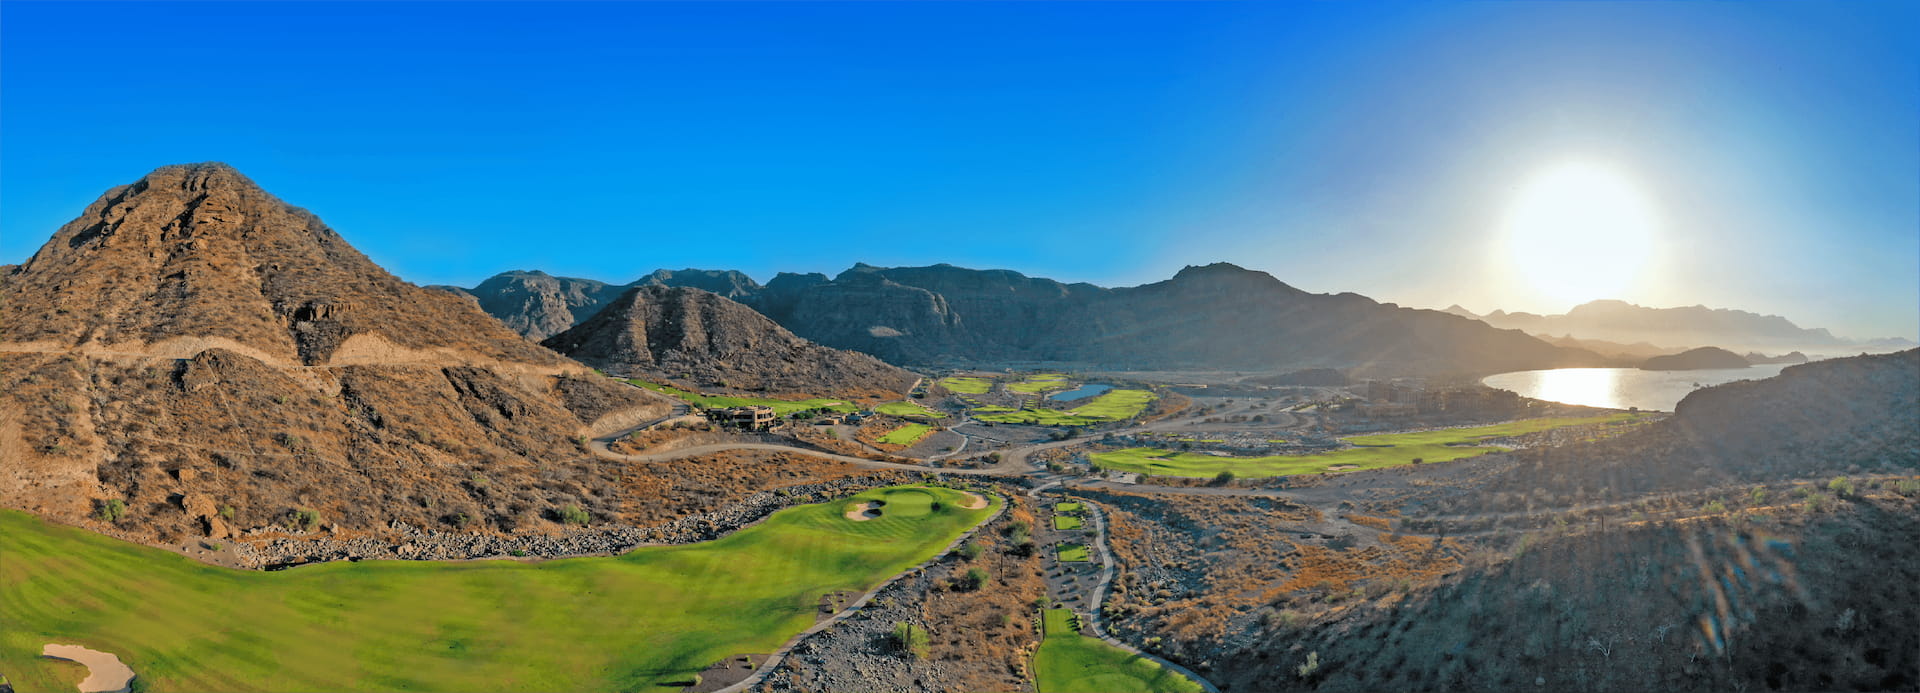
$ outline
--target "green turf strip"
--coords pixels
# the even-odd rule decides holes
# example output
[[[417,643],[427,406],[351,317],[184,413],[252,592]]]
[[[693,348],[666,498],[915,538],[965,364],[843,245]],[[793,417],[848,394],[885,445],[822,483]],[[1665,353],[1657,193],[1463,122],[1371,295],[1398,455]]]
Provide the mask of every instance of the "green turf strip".
[[[933,429],[928,425],[914,423],[901,426],[880,437],[880,442],[904,446],[911,446],[931,433]]]
[[[942,379],[939,383],[947,389],[956,393],[973,394],[984,394],[991,391],[993,384],[991,380],[985,378],[956,376]]]
[[[770,651],[813,623],[819,596],[835,590],[863,590],[931,556],[994,509],[962,510],[960,493],[942,488],[897,487],[864,492],[848,499],[782,510],[760,524],[708,543],[642,548],[620,556],[539,561],[337,562],[268,573],[211,567],[181,556],[42,521],[17,511],[0,511],[0,665],[20,690],[70,691],[84,674],[78,667],[37,656],[47,642],[75,643],[117,655],[134,670],[144,691],[300,690],[444,690],[453,691],[662,690],[728,655]],[[851,503],[884,500],[879,519],[855,522],[842,516]]]
[[[884,403],[875,407],[874,411],[880,413],[899,417],[931,419],[944,418],[944,415],[933,411],[917,403],[907,401]]]
[[[1081,529],[1084,525],[1082,520],[1078,517],[1063,515],[1058,515],[1052,518],[1056,529],[1064,531]]]
[[[1084,505],[1079,502],[1072,502],[1064,501],[1056,504],[1054,508],[1055,512],[1064,513],[1079,512],[1084,510]]]
[[[982,421],[1053,426],[1082,426],[1130,418],[1141,413],[1157,396],[1146,390],[1111,390],[1070,411],[1033,407],[1011,412],[982,415],[974,417]],[[973,410],[979,413],[985,408]]]
[[[1426,463],[1450,461],[1505,450],[1501,447],[1479,445],[1482,440],[1542,431],[1566,426],[1630,422],[1642,415],[1624,413],[1591,417],[1563,417],[1528,419],[1490,426],[1439,430],[1414,433],[1359,436],[1343,439],[1358,447],[1316,454],[1239,457],[1170,451],[1154,448],[1134,448],[1091,454],[1090,459],[1097,468],[1145,474],[1205,478],[1230,470],[1239,479],[1339,471],[1349,471],[1406,465],[1419,458]]]
[[[659,384],[637,379],[625,379],[630,384],[672,396],[699,408],[723,408],[756,405],[773,407],[777,416],[786,416],[796,412],[814,410],[826,410],[845,413],[859,411],[859,405],[839,400],[824,398],[801,400],[785,400],[751,397],[702,395]]]
[[[1066,562],[1086,562],[1090,561],[1090,553],[1086,546],[1078,544],[1061,544],[1058,548],[1059,560]]]
[[[1043,611],[1044,639],[1034,655],[1036,687],[1040,693],[1198,693],[1203,690],[1197,683],[1152,661],[1113,646],[1096,638],[1079,633],[1074,625],[1072,612],[1066,609],[1048,609]]]

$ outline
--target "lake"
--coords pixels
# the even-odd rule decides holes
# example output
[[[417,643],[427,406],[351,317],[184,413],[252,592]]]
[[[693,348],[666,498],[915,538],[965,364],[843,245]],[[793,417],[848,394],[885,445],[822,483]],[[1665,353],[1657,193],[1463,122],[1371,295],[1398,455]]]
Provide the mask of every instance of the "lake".
[[[1503,373],[1483,378],[1482,383],[1490,387],[1514,392],[1526,397],[1569,404],[1620,409],[1636,407],[1643,410],[1672,412],[1680,400],[1695,389],[1737,381],[1763,379],[1776,375],[1789,364],[1768,364],[1736,369],[1711,369],[1680,371],[1648,371],[1630,368],[1570,368]]]
[[[1053,394],[1050,398],[1057,401],[1073,401],[1098,395],[1112,389],[1112,385],[1096,384],[1085,384],[1077,388]]]

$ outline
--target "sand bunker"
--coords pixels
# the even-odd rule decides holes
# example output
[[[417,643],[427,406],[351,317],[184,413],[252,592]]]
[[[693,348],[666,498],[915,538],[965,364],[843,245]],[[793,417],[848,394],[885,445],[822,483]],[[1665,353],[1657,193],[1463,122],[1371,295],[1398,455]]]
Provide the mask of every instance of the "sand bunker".
[[[43,647],[42,656],[78,662],[88,668],[89,676],[78,684],[77,689],[83,693],[117,693],[130,690],[130,684],[135,675],[133,671],[121,662],[116,655],[73,645],[48,644]]]
[[[855,521],[866,521],[880,516],[881,512],[873,501],[851,505],[844,514],[844,518]]]
[[[1358,469],[1359,465],[1349,464],[1339,464],[1327,467],[1329,471],[1343,471],[1347,470]]]
[[[988,505],[988,500],[977,494],[969,492],[961,492],[965,500],[959,507],[970,510],[983,508]]]

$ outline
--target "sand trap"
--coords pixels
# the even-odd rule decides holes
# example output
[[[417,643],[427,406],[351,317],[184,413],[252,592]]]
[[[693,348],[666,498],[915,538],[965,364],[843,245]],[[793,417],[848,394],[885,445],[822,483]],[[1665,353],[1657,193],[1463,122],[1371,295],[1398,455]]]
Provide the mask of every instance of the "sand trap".
[[[73,645],[48,644],[43,647],[42,656],[78,662],[88,668],[90,675],[76,686],[83,693],[117,693],[130,690],[130,681],[135,677],[134,672],[120,661],[116,655]]]
[[[959,507],[970,510],[983,508],[988,505],[988,500],[977,494],[969,492],[961,492],[965,500]]]
[[[1328,471],[1343,471],[1347,470],[1358,469],[1359,465],[1347,464],[1340,464],[1328,467]]]
[[[855,521],[866,521],[880,516],[881,513],[873,502],[865,502],[850,506],[848,510],[844,513],[844,518]]]

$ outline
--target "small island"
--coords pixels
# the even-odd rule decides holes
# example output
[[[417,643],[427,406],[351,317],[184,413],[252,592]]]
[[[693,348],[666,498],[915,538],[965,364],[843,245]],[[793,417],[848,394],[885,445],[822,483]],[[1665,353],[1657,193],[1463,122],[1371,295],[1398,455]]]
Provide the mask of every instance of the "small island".
[[[1677,354],[1658,356],[1647,359],[1639,368],[1643,370],[1664,371],[1740,368],[1745,368],[1751,365],[1745,358],[1733,352],[1716,347],[1700,347]]]

